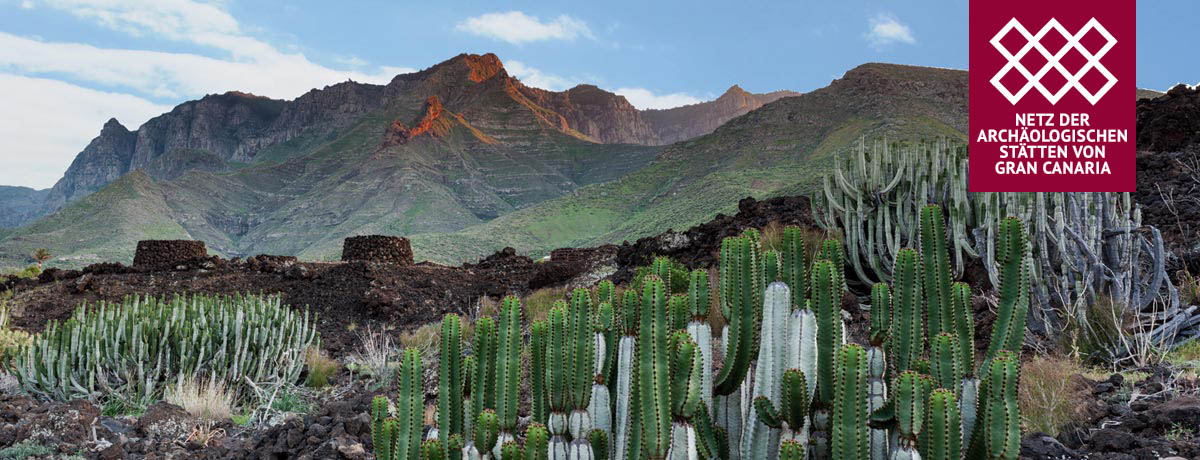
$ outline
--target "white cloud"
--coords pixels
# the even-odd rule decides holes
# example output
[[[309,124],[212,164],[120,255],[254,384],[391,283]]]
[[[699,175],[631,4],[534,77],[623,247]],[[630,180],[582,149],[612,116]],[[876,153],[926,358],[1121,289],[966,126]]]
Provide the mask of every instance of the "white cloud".
[[[613,91],[617,94],[623,96],[635,107],[642,110],[649,109],[664,109],[703,102],[698,98],[682,92],[664,94],[655,94],[651,91],[644,88],[628,87],[623,87]]]
[[[881,13],[869,19],[869,27],[865,37],[869,45],[877,50],[895,43],[916,44],[916,40],[909,26],[900,22],[896,17],[890,14]]]
[[[5,164],[28,164],[28,174],[12,176],[12,167],[0,177],[0,183],[20,183],[41,187],[50,186],[108,118],[114,116],[132,130],[151,116],[171,109],[161,102],[179,102],[208,94],[237,90],[275,98],[292,99],[310,90],[349,79],[362,82],[385,83],[397,74],[415,71],[407,67],[375,66],[353,59],[338,63],[351,69],[332,68],[309,60],[302,52],[282,50],[251,35],[225,8],[223,1],[203,2],[188,0],[24,0],[22,7],[53,9],[131,36],[189,44],[208,50],[204,54],[137,49],[104,48],[85,43],[57,42],[0,32],[0,74],[36,95],[51,100],[44,105],[56,110],[30,111],[10,95],[15,89],[4,87],[4,104],[0,104],[0,117],[43,129],[30,129],[20,135],[23,142],[4,152]],[[52,82],[61,85],[59,93],[79,96],[74,100],[54,93]],[[41,135],[43,145],[35,145]],[[3,135],[7,142],[13,135]]]
[[[99,131],[102,125],[110,118],[116,118],[131,130],[152,117],[169,110],[169,106],[157,104],[132,95],[98,91],[55,80],[0,73],[0,100],[6,101],[0,111],[7,122],[0,124],[0,138],[5,140],[0,160],[6,167],[0,169],[0,184],[28,186],[38,188],[48,187],[61,177],[65,168]]]
[[[559,91],[567,89],[580,83],[579,79],[571,79],[554,74],[546,73],[536,68],[527,65],[520,61],[514,60],[510,60],[505,63],[505,67],[509,74],[517,78],[526,85],[553,91]]]
[[[542,22],[539,18],[527,15],[519,10],[500,13],[489,13],[463,20],[456,25],[456,30],[490,38],[518,45],[529,42],[549,40],[573,40],[579,37],[594,38],[590,29],[584,21],[564,14],[548,22]]]

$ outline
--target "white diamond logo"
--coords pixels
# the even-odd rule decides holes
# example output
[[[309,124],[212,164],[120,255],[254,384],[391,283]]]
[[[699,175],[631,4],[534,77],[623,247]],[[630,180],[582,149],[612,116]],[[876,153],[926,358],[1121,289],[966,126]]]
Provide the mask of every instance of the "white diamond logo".
[[[1005,57],[1007,63],[989,82],[1014,106],[1030,91],[1036,89],[1054,106],[1072,87],[1094,105],[1117,83],[1117,79],[1100,61],[1118,41],[1093,17],[1078,32],[1072,35],[1053,17],[1035,34],[1031,34],[1016,18],[1012,18],[989,42]],[[1105,85],[1094,94],[1079,82],[1093,68],[1106,79]],[[1061,60],[1072,49],[1077,50],[1087,62],[1074,73],[1063,67]],[[1011,53],[999,41],[1013,30],[1025,38],[1026,44],[1015,53]],[[1081,44],[1082,38],[1094,30],[1105,38],[1105,45],[1093,53]],[[1041,83],[1041,79],[1051,71],[1055,71],[1067,81],[1057,92],[1052,92]],[[1066,43],[1053,54],[1040,41],[1053,30],[1066,39]],[[1046,60],[1045,64],[1034,73],[1020,62],[1028,53],[1034,51],[1040,53]],[[1000,82],[1004,78],[1012,71],[1017,71],[1027,81],[1018,91],[1012,92]]]

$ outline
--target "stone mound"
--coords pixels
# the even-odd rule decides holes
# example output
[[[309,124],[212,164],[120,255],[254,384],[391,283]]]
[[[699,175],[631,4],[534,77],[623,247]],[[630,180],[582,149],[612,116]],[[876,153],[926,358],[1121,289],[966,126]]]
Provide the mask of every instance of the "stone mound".
[[[184,240],[144,240],[138,242],[133,265],[137,267],[157,267],[176,264],[208,256],[204,241]]]
[[[342,261],[363,261],[391,263],[401,265],[410,265],[414,264],[413,253],[408,239],[401,237],[377,235],[369,235],[365,236],[356,236],[345,238],[343,248]]]

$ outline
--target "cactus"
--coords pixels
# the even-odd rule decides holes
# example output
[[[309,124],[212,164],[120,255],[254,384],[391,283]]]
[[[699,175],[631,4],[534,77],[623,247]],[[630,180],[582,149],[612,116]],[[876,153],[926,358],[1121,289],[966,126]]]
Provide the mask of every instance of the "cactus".
[[[871,287],[871,323],[868,341],[870,346],[867,351],[868,363],[868,412],[873,413],[883,407],[887,398],[887,387],[886,383],[887,361],[884,346],[888,339],[891,320],[891,305],[892,301],[890,287],[885,283],[877,283]],[[869,446],[871,460],[885,460],[888,454],[888,434],[886,429],[871,428]]]
[[[442,446],[448,445],[448,439],[452,434],[464,434],[463,417],[463,395],[461,382],[464,376],[462,363],[463,359],[461,349],[461,321],[458,315],[452,314],[446,314],[442,320],[439,366],[438,403],[438,438]]]
[[[421,439],[424,405],[423,379],[424,375],[421,364],[420,350],[413,348],[408,348],[403,353],[397,379],[398,387],[397,415],[400,430],[394,454],[398,457],[410,458],[418,458]]]
[[[832,454],[830,458],[837,459],[860,459],[869,458],[869,448],[867,400],[867,352],[860,346],[853,343],[840,347],[837,353],[834,398],[832,413],[831,442]]]
[[[838,281],[836,265],[831,261],[822,259],[815,262],[811,270],[811,296],[809,300],[815,312],[816,323],[817,363],[817,377],[816,394],[812,417],[810,438],[814,446],[814,451],[819,458],[827,458],[829,451],[829,434],[830,410],[835,393],[834,378],[834,353],[844,341],[840,304],[842,296],[841,286]]]
[[[1019,352],[1024,338],[1026,317],[1029,303],[1029,276],[1026,261],[1027,242],[1024,225],[1018,218],[1007,218],[1001,224],[996,244],[995,259],[1000,266],[999,299],[996,318],[987,352],[985,356],[985,363],[995,357],[1000,350]]]
[[[152,297],[129,297],[118,303],[100,302],[94,305],[80,305],[66,322],[53,321],[8,362],[9,370],[25,391],[33,395],[62,401],[104,394],[119,397],[133,404],[149,405],[162,394],[163,387],[185,376],[204,375],[212,379],[227,382],[236,396],[250,394],[248,382],[277,381],[291,383],[297,382],[304,368],[307,349],[319,345],[315,317],[284,305],[279,296],[238,295],[230,296],[197,295],[158,298]]]
[[[808,386],[805,375],[798,369],[790,369],[783,374],[781,389],[780,404],[778,410],[765,395],[756,398],[754,402],[757,415],[760,421],[767,426],[780,431],[780,443],[797,442],[804,446],[808,443],[806,428],[811,398],[808,392]],[[781,443],[779,458],[783,458],[783,448]]]
[[[756,399],[764,397],[772,403],[780,403],[782,379],[786,364],[786,346],[788,339],[787,334],[790,328],[791,296],[788,286],[781,282],[772,282],[765,292],[758,354],[753,382],[752,397]],[[741,453],[743,458],[774,458],[778,450],[779,431],[758,420],[756,407],[751,406],[742,438]]]
[[[513,434],[517,424],[520,378],[521,350],[522,346],[521,333],[521,303],[515,296],[508,296],[502,301],[496,347],[496,380],[495,384],[496,404],[495,408],[499,423],[499,431],[497,444],[501,446],[514,438]],[[493,453],[494,458],[500,456],[499,447]]]
[[[701,405],[702,379],[702,358],[697,345],[685,331],[677,331],[670,336],[667,349],[670,354],[670,373],[668,377],[670,385],[670,402],[672,423],[671,428],[671,444],[668,450],[668,458],[684,460],[697,457],[698,447],[695,430],[692,424],[692,419]]]
[[[944,332],[953,332],[955,328],[951,296],[952,269],[947,252],[945,229],[941,208],[936,205],[928,205],[921,209],[920,220],[922,267],[924,295],[926,302],[928,336],[932,337]]]
[[[568,312],[567,344],[569,356],[569,363],[567,379],[568,385],[567,391],[571,409],[568,421],[569,430],[572,440],[568,449],[570,459],[591,459],[593,454],[585,436],[592,430],[592,420],[588,411],[596,374],[595,357],[596,350],[595,335],[593,330],[591,297],[589,289],[578,288],[573,292]]]
[[[834,274],[838,285],[843,293],[847,288],[845,278],[844,248],[842,242],[836,239],[827,239],[823,241],[817,258],[829,261],[833,263]]]
[[[804,460],[806,457],[806,448],[801,442],[793,441],[783,441],[781,445],[779,456],[779,460]]]
[[[371,434],[376,458],[385,459],[390,459],[392,456],[392,440],[393,432],[396,428],[394,419],[389,421],[389,407],[390,403],[386,396],[377,396],[372,399],[371,410]]]
[[[687,324],[687,332],[696,343],[701,354],[701,380],[701,400],[710,413],[713,409],[712,389],[713,383],[712,328],[706,319],[711,307],[709,296],[708,272],[699,268],[691,273],[690,278],[688,297],[688,305],[690,313],[690,320]]]
[[[1020,417],[1017,401],[1017,391],[1019,383],[1019,364],[1015,355],[1008,351],[998,351],[996,356],[984,363],[979,391],[979,418],[976,423],[966,459],[975,460],[1012,460],[1018,457],[1020,445],[1020,433],[1019,429]]]
[[[613,455],[614,460],[625,460],[631,431],[631,414],[637,410],[631,406],[637,394],[633,391],[634,381],[635,342],[638,332],[640,300],[635,290],[630,289],[623,293],[617,324],[620,329],[620,337],[617,350],[615,394],[619,396],[615,400],[614,416]]]
[[[910,369],[921,356],[924,348],[924,325],[922,320],[924,316],[922,296],[920,268],[918,261],[919,257],[916,251],[911,249],[902,249],[897,253],[896,266],[893,272],[893,287],[891,331],[888,355],[893,364],[894,372],[899,373]]]
[[[668,302],[668,307],[671,330],[679,330],[686,329],[688,323],[691,318],[689,299],[687,294],[674,294],[669,297]]]
[[[640,428],[641,459],[657,460],[665,458],[670,444],[671,415],[670,384],[670,355],[668,347],[668,323],[666,303],[666,288],[662,280],[655,276],[644,279],[637,346],[637,381],[635,390],[638,400],[636,417],[640,420],[636,423]]]
[[[592,447],[595,459],[605,459],[609,458],[608,441],[607,433],[603,430],[597,429],[593,429],[588,435],[588,442]]]
[[[606,380],[610,371],[605,367],[610,360],[608,354],[611,348],[608,344],[613,332],[613,312],[611,304],[603,301],[596,310],[594,325],[594,334],[595,366],[596,372],[592,386],[592,394],[587,411],[594,427],[608,433],[612,431],[612,409],[610,395]]]
[[[499,460],[525,460],[525,453],[521,446],[514,440],[511,440],[504,443],[500,448]]]
[[[546,423],[548,415],[548,393],[546,381],[547,363],[546,353],[549,337],[549,324],[544,320],[537,320],[530,327],[530,344],[531,415],[534,421],[540,423]]]
[[[670,295],[673,284],[672,273],[672,260],[668,257],[664,256],[654,257],[650,267],[650,274],[659,277],[663,282],[668,291],[668,295]],[[643,283],[646,281],[643,277]]]
[[[422,442],[420,448],[420,458],[423,460],[445,460],[447,457],[447,453],[442,442],[438,439],[428,439]]]
[[[733,445],[740,446],[742,427],[742,400],[745,390],[741,384],[747,373],[757,339],[757,328],[762,302],[762,266],[757,232],[751,229],[739,237],[725,238],[722,242],[719,292],[722,315],[726,323],[722,339],[724,347],[724,363],[715,380],[714,387],[717,425],[725,429]],[[735,448],[731,455],[734,460],[740,459],[740,450]]]
[[[957,339],[955,335],[950,333],[940,333],[930,341],[930,373],[936,388],[942,388],[957,391],[961,380],[964,376],[962,371],[963,367],[958,361]]]
[[[546,381],[549,398],[548,428],[551,436],[549,442],[549,459],[554,460],[565,460],[567,456],[567,436],[568,412],[570,408],[569,389],[573,377],[569,373],[572,356],[569,346],[568,306],[565,301],[559,300],[549,312],[547,317],[550,333],[546,354],[547,358]]]
[[[492,452],[496,447],[499,434],[499,420],[495,411],[491,409],[486,409],[481,411],[479,416],[474,423],[474,430],[472,442],[468,444],[466,449],[468,458],[472,460],[494,458]]]
[[[893,411],[895,434],[890,459],[897,460],[920,458],[917,448],[918,440],[922,433],[927,396],[931,383],[928,377],[913,371],[903,371],[895,380],[891,388],[892,396],[888,403],[889,408]]]
[[[463,435],[459,434],[454,434],[449,437],[445,446],[446,448],[446,456],[447,460],[462,460],[464,452],[465,443]]]
[[[766,250],[762,255],[764,268],[763,269],[763,282],[768,284],[780,280],[780,252],[773,250]]]
[[[474,328],[474,343],[472,349],[474,360],[471,388],[471,409],[470,420],[476,421],[483,410],[495,407],[496,373],[496,354],[497,326],[493,318],[484,316],[477,319]]]
[[[933,390],[929,397],[926,411],[926,421],[924,425],[926,444],[921,452],[923,460],[961,460],[961,431],[960,416],[957,401],[952,390],[942,388]]]
[[[548,450],[549,434],[545,425],[535,422],[529,425],[526,430],[525,437],[526,460],[547,460],[548,456]]]
[[[786,283],[791,290],[792,297],[791,304],[794,308],[802,308],[806,303],[805,298],[807,291],[806,273],[807,268],[805,258],[806,250],[802,232],[798,226],[786,226],[782,233],[780,257],[780,280]]]

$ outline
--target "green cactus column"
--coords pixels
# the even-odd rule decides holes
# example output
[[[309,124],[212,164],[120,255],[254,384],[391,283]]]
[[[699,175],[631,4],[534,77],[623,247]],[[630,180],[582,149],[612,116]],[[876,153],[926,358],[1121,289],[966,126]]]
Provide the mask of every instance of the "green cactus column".
[[[962,282],[952,284],[951,294],[957,344],[957,360],[961,368],[961,378],[957,393],[962,429],[962,446],[968,446],[976,418],[976,407],[978,392],[979,380],[975,373],[974,348],[974,340],[975,330],[974,326],[970,286]]]
[[[569,372],[571,356],[568,343],[568,308],[566,302],[559,300],[548,313],[547,320],[549,324],[550,338],[546,353],[547,357],[546,382],[548,387],[549,403],[548,428],[551,436],[548,445],[548,459],[553,460],[566,460],[568,456],[568,446],[569,440],[567,435],[568,415],[570,404],[568,389],[571,379]]]
[[[1017,403],[1017,394],[1019,382],[1019,363],[1015,354],[1008,351],[999,351],[994,358],[984,363],[979,394],[979,417],[977,421],[966,458],[970,460],[1012,460],[1018,457],[1020,446],[1020,415]]]
[[[1025,334],[1025,323],[1029,305],[1029,278],[1027,254],[1028,243],[1024,225],[1020,219],[1009,217],[1002,222],[997,236],[995,253],[996,261],[1000,265],[999,296],[997,314],[985,360],[985,364],[1002,350],[1019,353]]]
[[[829,458],[830,448],[830,411],[836,389],[834,380],[835,366],[835,352],[844,342],[843,327],[840,307],[843,291],[838,276],[839,268],[836,263],[824,258],[815,262],[812,269],[810,286],[812,290],[810,302],[814,309],[817,325],[817,378],[816,395],[813,410],[810,437],[813,448],[814,458]]]
[[[464,431],[463,418],[463,395],[462,388],[463,373],[461,343],[461,321],[458,315],[452,314],[446,314],[442,321],[439,364],[438,407],[438,419],[437,436],[441,446],[447,446],[449,437],[455,434],[463,435]]]
[[[915,250],[905,248],[898,251],[893,275],[892,319],[888,355],[893,365],[894,373],[900,373],[910,369],[921,356],[924,350],[924,304],[922,294],[919,255]]]
[[[493,451],[493,457],[499,457],[501,447],[507,442],[515,439],[514,434],[517,424],[520,381],[521,351],[522,346],[521,333],[521,303],[515,296],[508,296],[502,301],[497,339],[496,368],[496,411],[499,423],[499,430],[497,444]]]
[[[787,284],[780,282],[773,282],[768,287],[764,295],[763,311],[760,334],[760,342],[753,380],[752,398],[766,397],[772,404],[780,404],[781,386],[783,374],[786,369],[786,345],[788,341],[789,321],[791,310],[791,294]],[[751,405],[743,433],[741,449],[743,458],[774,458],[778,450],[779,430],[768,426],[758,419],[756,407]]]
[[[596,373],[595,364],[595,337],[592,319],[592,302],[590,290],[579,288],[573,292],[568,313],[568,352],[570,356],[567,379],[568,385],[567,391],[571,409],[568,421],[568,427],[572,440],[568,447],[568,459],[573,460],[591,460],[593,455],[587,436],[592,429],[592,420],[588,411]]]
[[[470,460],[485,460],[498,458],[498,456],[493,456],[492,451],[500,445],[497,443],[499,432],[499,420],[495,411],[491,409],[486,409],[482,411],[474,424],[474,431],[472,439],[464,450],[466,457]]]
[[[423,372],[421,367],[420,352],[414,348],[408,348],[403,354],[398,375],[398,399],[396,407],[398,426],[393,435],[395,439],[393,453],[396,458],[419,459],[424,407],[423,402]]]
[[[640,428],[640,452],[631,452],[632,457],[647,460],[661,460],[665,458],[671,442],[670,353],[668,341],[667,294],[663,281],[656,276],[649,276],[643,282],[642,304],[638,329],[637,358],[636,406],[638,422],[634,424]]]
[[[635,290],[631,289],[623,292],[617,323],[620,330],[620,335],[617,350],[615,394],[614,423],[614,432],[612,446],[613,460],[626,460],[631,428],[631,413],[634,409],[630,406],[633,400],[635,345],[638,332],[640,301]]]
[[[945,227],[940,206],[928,205],[921,209],[920,220],[922,267],[924,293],[927,304],[927,327],[929,336],[934,337],[941,333],[955,331],[955,326],[951,296],[952,268],[950,264],[945,233]]]
[[[548,392],[546,383],[547,359],[546,352],[549,339],[549,324],[544,320],[537,320],[530,327],[530,347],[531,415],[534,422],[546,424],[548,415]]]
[[[896,437],[890,458],[894,460],[917,460],[921,458],[918,449],[918,440],[921,436],[925,417],[924,412],[926,408],[927,390],[932,385],[928,377],[913,371],[903,371],[895,380],[891,389],[893,393],[890,403],[894,412]]]
[[[447,453],[442,442],[438,439],[428,439],[423,441],[420,447],[421,460],[445,460],[447,457]]]
[[[475,323],[474,336],[474,342],[472,348],[472,354],[474,361],[471,388],[471,414],[469,419],[473,422],[478,420],[480,413],[486,409],[495,409],[497,324],[493,318],[484,316],[477,319]]]
[[[379,395],[373,398],[371,406],[371,432],[373,448],[377,459],[388,459],[392,458],[392,433],[396,428],[394,419],[389,419],[389,410],[390,402],[386,396]]]
[[[548,460],[548,448],[549,434],[545,426],[540,423],[534,422],[527,427],[525,435],[525,440],[526,460]]]
[[[849,344],[841,347],[837,352],[835,371],[835,393],[832,411],[831,442],[831,459],[869,459],[869,446],[867,400],[867,380],[868,372],[867,352],[858,344]]]
[[[887,365],[886,353],[884,347],[889,335],[891,316],[891,294],[889,286],[884,283],[877,283],[872,286],[871,299],[871,323],[868,341],[870,346],[867,350],[868,376],[867,406],[870,414],[883,407],[888,397],[886,381]],[[886,429],[872,428],[869,435],[870,460],[886,460],[889,451],[888,442],[888,434]]]
[[[926,444],[922,450],[923,460],[961,460],[961,438],[962,440],[960,417],[957,401],[952,390],[942,388],[934,390],[929,397],[924,430],[927,433],[925,437]]]
[[[692,420],[701,406],[702,381],[701,374],[702,359],[697,345],[685,331],[675,331],[668,342],[668,350],[671,354],[670,359],[670,399],[672,424],[671,429],[671,441],[667,457],[673,460],[690,460],[698,457],[699,448],[695,429]]]
[[[724,363],[714,382],[716,424],[726,430],[732,446],[731,459],[736,460],[741,458],[740,451],[743,417],[743,408],[746,404],[748,393],[742,384],[746,376],[757,339],[757,326],[761,310],[764,282],[759,244],[756,232],[748,231],[743,236],[726,238],[722,241],[720,275],[720,292],[721,312],[726,324],[722,337],[724,349]]]

